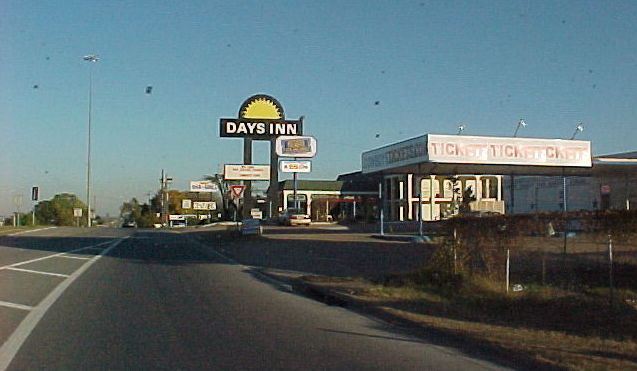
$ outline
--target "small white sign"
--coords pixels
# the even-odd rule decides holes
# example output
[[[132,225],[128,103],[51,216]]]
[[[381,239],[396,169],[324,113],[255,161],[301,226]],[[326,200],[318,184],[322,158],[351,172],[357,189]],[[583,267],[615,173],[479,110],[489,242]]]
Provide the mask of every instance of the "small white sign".
[[[193,202],[193,209],[198,210],[216,210],[216,202]]]
[[[192,201],[189,199],[183,199],[182,202],[182,209],[191,209],[192,205]]]
[[[230,164],[226,164],[224,167],[224,178],[227,180],[270,180],[270,165],[246,165],[240,164],[234,165]]]
[[[262,211],[259,209],[251,209],[251,217],[255,219],[262,219],[263,215]]]
[[[171,214],[173,215],[169,215],[169,220],[172,221],[181,221],[186,219],[187,218],[183,215],[181,215]]]
[[[73,212],[74,217],[82,217],[83,213],[83,209],[81,208],[75,208],[74,207]]]
[[[299,161],[281,160],[280,163],[280,171],[288,173],[311,173],[311,161],[303,160],[305,161]]]
[[[317,142],[315,138],[310,136],[281,136],[276,138],[276,152],[278,156],[285,157],[293,157],[310,158],[315,156],[317,149]]]
[[[206,180],[204,181],[191,181],[190,184],[190,191],[193,192],[216,192],[220,189],[218,189],[218,185],[214,182],[212,181]]]

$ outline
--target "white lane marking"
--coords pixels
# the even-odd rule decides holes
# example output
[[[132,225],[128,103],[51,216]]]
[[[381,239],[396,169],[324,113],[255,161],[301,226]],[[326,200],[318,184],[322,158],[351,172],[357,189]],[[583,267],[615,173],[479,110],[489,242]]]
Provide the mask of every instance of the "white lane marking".
[[[71,284],[78,278],[93,264],[103,256],[107,254],[128,237],[124,237],[112,242],[110,246],[83,265],[70,276],[59,284],[53,291],[36,306],[35,306],[14,331],[5,343],[0,348],[0,371],[5,371],[23,344],[36,326],[50,308]]]
[[[5,268],[8,270],[37,274],[55,276],[59,277],[68,278],[69,276],[70,275],[56,273],[50,272],[39,271],[26,269],[17,268],[13,267]]]
[[[61,255],[56,257],[63,258],[73,259],[82,260],[89,260],[92,258],[86,257],[71,256],[65,255]]]
[[[55,226],[51,226],[53,227],[42,228],[30,230],[18,232],[10,234],[7,235],[10,236],[14,236],[22,234],[30,233],[38,231],[42,231],[51,229],[58,228]]]
[[[10,308],[23,310],[30,311],[34,308],[33,307],[21,304],[14,303],[2,301],[0,301],[0,306],[6,307]]]
[[[76,252],[92,248],[110,243],[113,241],[107,241],[96,245],[94,245],[80,248],[73,250],[58,253],[38,258],[12,264],[0,267],[0,270],[27,264],[55,257],[58,257],[62,255]]]

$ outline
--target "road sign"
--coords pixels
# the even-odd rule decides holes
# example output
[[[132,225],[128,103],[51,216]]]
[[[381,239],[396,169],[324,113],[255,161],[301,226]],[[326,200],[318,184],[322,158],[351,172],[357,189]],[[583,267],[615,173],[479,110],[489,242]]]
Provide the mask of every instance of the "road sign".
[[[270,165],[258,165],[246,164],[248,165],[240,164],[234,165],[230,164],[226,164],[224,167],[224,179],[229,180],[270,180]]]
[[[188,199],[183,199],[182,202],[182,209],[191,209],[192,207],[192,200]]]
[[[310,136],[281,136],[276,139],[276,155],[283,157],[295,157],[310,158],[315,156],[317,148],[317,143],[315,138]]]
[[[290,173],[294,173],[298,172],[307,173],[311,172],[311,161],[291,161],[282,160],[280,163],[280,168],[282,172]]]
[[[39,188],[38,186],[34,186],[33,188],[32,186],[32,190],[31,197],[32,201],[38,201],[39,197]]]
[[[609,185],[603,185],[600,187],[600,191],[602,195],[607,195],[611,193],[611,186]]]
[[[82,208],[75,208],[74,207],[73,212],[74,217],[82,217],[83,212]]]
[[[243,193],[245,189],[246,186],[244,185],[231,185],[230,187],[231,193],[233,198],[238,199],[239,199],[243,197]]]
[[[193,192],[217,192],[218,188],[217,184],[212,181],[207,180],[205,181],[191,181],[190,184],[190,191]]]
[[[216,202],[193,202],[193,209],[196,210],[216,210]]]

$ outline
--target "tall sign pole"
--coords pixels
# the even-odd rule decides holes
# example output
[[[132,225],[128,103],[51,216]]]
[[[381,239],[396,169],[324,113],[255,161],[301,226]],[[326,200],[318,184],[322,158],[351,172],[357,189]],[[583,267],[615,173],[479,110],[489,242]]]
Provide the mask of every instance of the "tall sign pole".
[[[235,137],[244,139],[244,165],[252,164],[252,140],[259,140],[270,141],[270,178],[269,197],[273,208],[278,208],[278,156],[275,150],[275,139],[280,136],[287,135],[303,135],[302,120],[286,120],[282,105],[274,98],[268,95],[258,94],[247,99],[240,108],[238,118],[220,118],[220,137]],[[246,187],[244,199],[244,216],[249,217],[253,203],[251,181],[245,179],[244,183]]]

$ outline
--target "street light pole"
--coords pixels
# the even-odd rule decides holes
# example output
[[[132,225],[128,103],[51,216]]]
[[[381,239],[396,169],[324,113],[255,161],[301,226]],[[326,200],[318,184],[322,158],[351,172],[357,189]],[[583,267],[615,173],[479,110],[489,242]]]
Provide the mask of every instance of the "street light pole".
[[[87,190],[86,192],[87,202],[87,227],[91,227],[91,212],[90,189],[91,167],[91,137],[92,115],[92,66],[89,66],[89,81],[88,104],[88,123],[87,146],[87,182],[86,186]],[[94,63],[98,61],[99,57],[95,55],[87,55],[82,58],[88,62]]]
[[[461,135],[464,130],[466,129],[466,125],[464,124],[460,124],[457,129],[458,129],[457,135]]]

